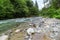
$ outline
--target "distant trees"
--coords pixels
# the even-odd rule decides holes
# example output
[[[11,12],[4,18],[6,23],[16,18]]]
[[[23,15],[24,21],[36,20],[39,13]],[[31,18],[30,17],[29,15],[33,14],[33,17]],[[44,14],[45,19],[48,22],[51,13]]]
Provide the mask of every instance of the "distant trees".
[[[37,0],[35,1],[35,5],[38,9],[38,5]]]
[[[40,11],[40,15],[44,17],[56,18],[60,19],[60,0],[49,0],[50,2],[50,6],[48,8],[44,8]]]
[[[52,2],[52,6],[57,9],[60,8],[60,0],[53,0]]]

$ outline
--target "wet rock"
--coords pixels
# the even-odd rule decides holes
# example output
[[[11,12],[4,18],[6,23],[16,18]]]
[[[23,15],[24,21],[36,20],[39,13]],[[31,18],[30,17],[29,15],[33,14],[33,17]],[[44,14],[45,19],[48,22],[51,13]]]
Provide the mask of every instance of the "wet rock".
[[[1,37],[0,35],[0,40],[7,40],[8,36],[9,35],[2,35]]]

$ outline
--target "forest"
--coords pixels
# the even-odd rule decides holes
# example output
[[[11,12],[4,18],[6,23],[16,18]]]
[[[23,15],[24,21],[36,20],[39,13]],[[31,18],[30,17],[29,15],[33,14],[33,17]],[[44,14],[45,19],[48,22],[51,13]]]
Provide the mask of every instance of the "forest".
[[[32,0],[0,0],[0,20],[5,19],[19,18],[28,17],[34,17],[39,16],[52,18],[56,18],[60,19],[60,0],[46,0],[47,1],[42,0],[44,1],[44,4],[45,6],[41,9],[43,10],[39,10],[38,5],[36,0],[35,5]],[[49,1],[49,4],[47,5],[45,5],[46,2],[48,2]]]

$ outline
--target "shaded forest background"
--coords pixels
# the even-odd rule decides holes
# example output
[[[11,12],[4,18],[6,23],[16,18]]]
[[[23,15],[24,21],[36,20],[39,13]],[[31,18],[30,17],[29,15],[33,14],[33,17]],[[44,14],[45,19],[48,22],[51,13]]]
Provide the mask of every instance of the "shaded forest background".
[[[34,4],[32,0],[0,0],[0,20],[3,19],[9,19],[16,18],[29,17],[41,16],[46,17],[55,18],[59,18],[60,20],[60,0],[55,0],[51,1],[53,0],[49,1],[50,2],[48,6],[47,4],[47,7],[43,6],[45,7],[41,9],[43,10],[39,10],[38,7],[37,0],[35,4]],[[44,0],[44,6],[45,4],[48,0],[46,0],[46,2]]]

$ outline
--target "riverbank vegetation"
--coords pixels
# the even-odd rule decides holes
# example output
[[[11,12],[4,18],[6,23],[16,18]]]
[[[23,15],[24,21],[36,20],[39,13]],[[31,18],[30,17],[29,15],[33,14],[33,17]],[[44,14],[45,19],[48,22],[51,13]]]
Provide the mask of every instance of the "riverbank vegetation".
[[[38,9],[34,4],[33,6],[33,2],[30,0],[0,0],[0,19],[4,19],[17,18],[26,17],[37,16],[38,14]]]

